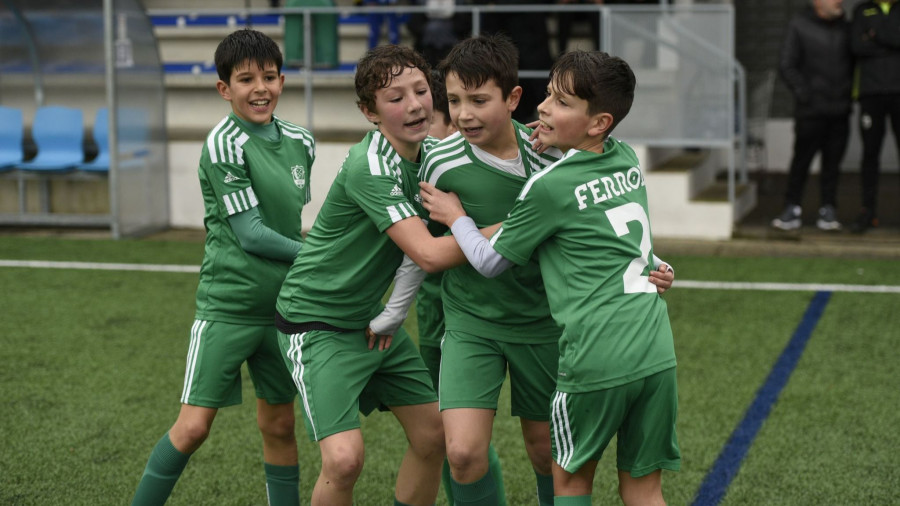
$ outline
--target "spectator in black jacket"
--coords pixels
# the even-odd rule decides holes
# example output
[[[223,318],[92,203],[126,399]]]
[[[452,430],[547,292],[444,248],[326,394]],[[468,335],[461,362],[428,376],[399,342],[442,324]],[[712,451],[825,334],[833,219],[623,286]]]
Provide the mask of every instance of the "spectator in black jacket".
[[[861,233],[877,224],[876,196],[878,188],[881,149],[886,133],[886,121],[889,116],[896,143],[900,152],[900,70],[900,7],[895,0],[863,1],[855,7],[851,28],[851,48],[857,59],[859,77],[857,94],[860,106],[859,124],[863,147],[861,170],[862,182],[862,208],[851,228],[854,232]]]
[[[842,227],[836,217],[836,192],[839,175],[839,166],[845,153],[849,134],[849,115],[851,110],[852,60],[849,44],[849,29],[842,5],[843,0],[811,0],[811,4],[793,16],[789,24],[780,57],[779,71],[795,99],[794,151],[789,171],[784,212],[772,221],[772,226],[784,230],[798,229],[801,225],[801,207],[803,192],[813,158],[817,152],[821,153],[820,206],[816,223],[818,228],[824,230],[838,230]]]

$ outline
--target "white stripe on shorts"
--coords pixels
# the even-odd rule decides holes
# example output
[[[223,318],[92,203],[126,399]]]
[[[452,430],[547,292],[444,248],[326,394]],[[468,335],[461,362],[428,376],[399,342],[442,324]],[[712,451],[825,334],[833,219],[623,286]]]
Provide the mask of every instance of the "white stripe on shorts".
[[[187,404],[192,386],[202,332],[208,322],[200,320],[195,320],[191,330],[191,338],[188,351],[186,368],[183,391],[181,398],[182,403]]]
[[[571,460],[574,452],[574,447],[567,409],[566,403],[567,393],[556,391],[552,403],[551,422],[554,428],[554,437],[557,450],[557,464],[565,470]]]
[[[303,378],[304,367],[302,363],[302,344],[306,333],[294,334],[289,336],[290,344],[287,356],[291,361],[294,366],[291,375],[298,390],[303,404],[304,409],[313,431],[313,439],[318,441],[317,432],[309,405],[306,387]]]
[[[441,351],[441,358],[439,362],[438,380],[438,384],[436,387],[438,396],[440,391],[440,385],[442,381],[442,374],[443,352],[443,348],[446,336],[446,332],[441,336],[439,348]]]

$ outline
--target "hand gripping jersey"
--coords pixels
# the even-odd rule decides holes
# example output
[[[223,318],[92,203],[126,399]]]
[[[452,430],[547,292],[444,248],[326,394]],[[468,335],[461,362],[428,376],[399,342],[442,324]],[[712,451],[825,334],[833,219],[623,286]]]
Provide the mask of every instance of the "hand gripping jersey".
[[[315,145],[313,137],[306,129],[277,118],[273,119],[281,133],[280,141],[271,142],[247,132],[233,113],[221,121],[208,135],[201,154],[199,174],[205,210],[204,223],[207,231],[204,256],[196,298],[196,319],[243,324],[273,324],[276,296],[290,264],[248,253],[243,249],[228,222],[229,216],[257,207],[265,225],[283,236],[301,241],[301,209],[310,199],[310,170],[315,158]]]
[[[403,253],[384,231],[392,225],[406,218],[422,215],[417,183],[419,164],[402,159],[379,131],[371,131],[362,141],[351,148],[336,177],[301,251],[290,270],[278,297],[277,310],[290,323],[323,322],[339,328],[362,329],[382,310],[381,298],[387,290],[403,257]],[[422,146],[422,153],[436,140],[428,137]]]
[[[447,330],[460,331],[499,341],[517,343],[546,343],[558,340],[560,330],[550,315],[539,267],[536,262],[527,262],[521,266],[514,266],[495,278],[487,279],[467,264],[446,271],[443,278],[442,291]],[[483,162],[473,154],[471,146],[459,133],[442,141],[428,153],[419,177],[444,191],[457,193],[467,213],[480,229],[505,220],[527,178],[499,170]],[[542,155],[532,149],[528,140],[531,130],[513,120],[521,155],[528,176],[537,172],[558,159],[558,149]]]
[[[665,303],[648,279],[653,254],[645,184],[636,155],[628,145],[612,138],[607,140],[603,154],[571,149],[560,161],[531,177],[519,196],[509,218],[492,239],[495,250],[518,265],[525,265],[537,253],[553,317],[562,327],[557,389],[564,392],[584,392],[609,388],[642,378],[676,365],[672,333]]]

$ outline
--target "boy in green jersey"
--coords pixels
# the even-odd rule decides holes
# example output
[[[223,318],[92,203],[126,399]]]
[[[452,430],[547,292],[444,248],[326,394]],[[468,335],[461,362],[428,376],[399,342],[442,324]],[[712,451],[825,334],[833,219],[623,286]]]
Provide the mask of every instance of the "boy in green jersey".
[[[283,88],[282,55],[275,41],[254,30],[239,30],[225,37],[215,52],[218,91],[233,109],[209,134],[202,150],[199,173],[205,209],[206,242],[196,299],[197,309],[188,352],[181,409],[173,426],[153,449],[132,504],[164,504],[193,452],[204,443],[219,408],[241,403],[241,365],[246,362],[256,390],[259,428],[262,434],[268,502],[272,505],[299,505],[299,477],[293,406],[296,391],[280,353],[273,317],[276,295],[301,244],[301,208],[310,198],[309,174],[316,153],[313,137],[307,130],[273,116]]]
[[[430,372],[434,388],[438,390],[441,353],[441,343],[444,333],[444,312],[441,291],[442,272],[427,275],[415,296],[419,348],[423,359]],[[429,135],[438,139],[444,139],[457,131],[451,120],[443,75],[433,70],[432,77],[433,119]],[[497,486],[498,494],[497,506],[506,506],[500,460],[492,444],[488,450],[489,466]],[[449,504],[456,504],[452,492],[452,485],[449,464],[445,459],[442,475],[442,481]],[[387,311],[398,292],[395,289],[385,311]],[[397,306],[404,307],[401,301]]]
[[[405,432],[409,445],[398,472],[395,493],[396,504],[431,505],[436,498],[444,455],[444,435],[429,372],[409,336],[396,323],[388,327],[371,321],[382,312],[381,299],[397,272],[396,284],[401,287],[413,276],[417,287],[422,273],[412,262],[430,273],[466,261],[452,237],[433,237],[420,216],[416,176],[423,156],[434,139],[426,137],[432,121],[430,70],[422,56],[408,48],[384,44],[369,51],[358,63],[355,80],[359,110],[377,127],[349,151],[299,255],[291,268],[277,299],[277,324],[281,348],[298,389],[308,436],[319,444],[323,464],[312,494],[312,504],[329,505],[352,504],[353,488],[363,465],[364,447],[358,415],[386,405],[397,418]],[[411,262],[402,263],[405,254]]]
[[[539,142],[566,150],[563,159],[529,178],[507,219],[489,241],[483,237],[456,198],[422,183],[422,197],[432,219],[449,225],[471,264],[486,276],[496,276],[513,264],[524,265],[537,257],[542,272],[551,311],[562,330],[556,391],[552,401],[553,474],[556,504],[589,505],[594,472],[599,459],[613,436],[618,435],[619,490],[624,504],[664,504],[661,487],[661,469],[679,470],[680,456],[675,430],[677,403],[674,345],[665,302],[659,296],[649,268],[653,255],[645,185],[636,155],[628,145],[608,136],[629,110],[634,97],[635,77],[625,61],[600,52],[575,51],[562,56],[551,69],[548,96],[538,109],[540,117]]]
[[[538,498],[542,506],[553,502],[552,462],[549,425],[551,396],[555,387],[560,329],[551,317],[537,261],[518,266],[493,279],[486,279],[468,264],[446,271],[441,285],[446,320],[441,359],[440,400],[456,504],[496,504],[498,492],[493,473],[488,473],[488,449],[500,390],[509,370],[512,415],[520,418],[526,450],[536,475]],[[541,153],[529,143],[531,129],[511,119],[523,90],[517,85],[517,50],[505,36],[474,37],[458,44],[438,67],[445,75],[450,115],[460,133],[443,141],[429,151],[419,175],[422,180],[457,194],[478,225],[483,227],[504,220],[528,178],[559,158],[563,154],[556,149]]]

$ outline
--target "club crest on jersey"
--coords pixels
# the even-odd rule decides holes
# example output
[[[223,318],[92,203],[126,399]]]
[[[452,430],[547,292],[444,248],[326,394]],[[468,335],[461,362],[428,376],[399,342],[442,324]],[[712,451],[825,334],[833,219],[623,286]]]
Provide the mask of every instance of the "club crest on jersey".
[[[394,197],[401,196],[404,194],[398,185],[394,185],[390,193],[390,196]]]
[[[294,181],[297,187],[301,189],[305,188],[306,182],[306,169],[301,165],[295,165],[291,167],[291,173]]]
[[[231,172],[227,172],[225,177],[224,179],[224,183],[229,183],[240,180],[240,178],[236,176],[234,176]]]

